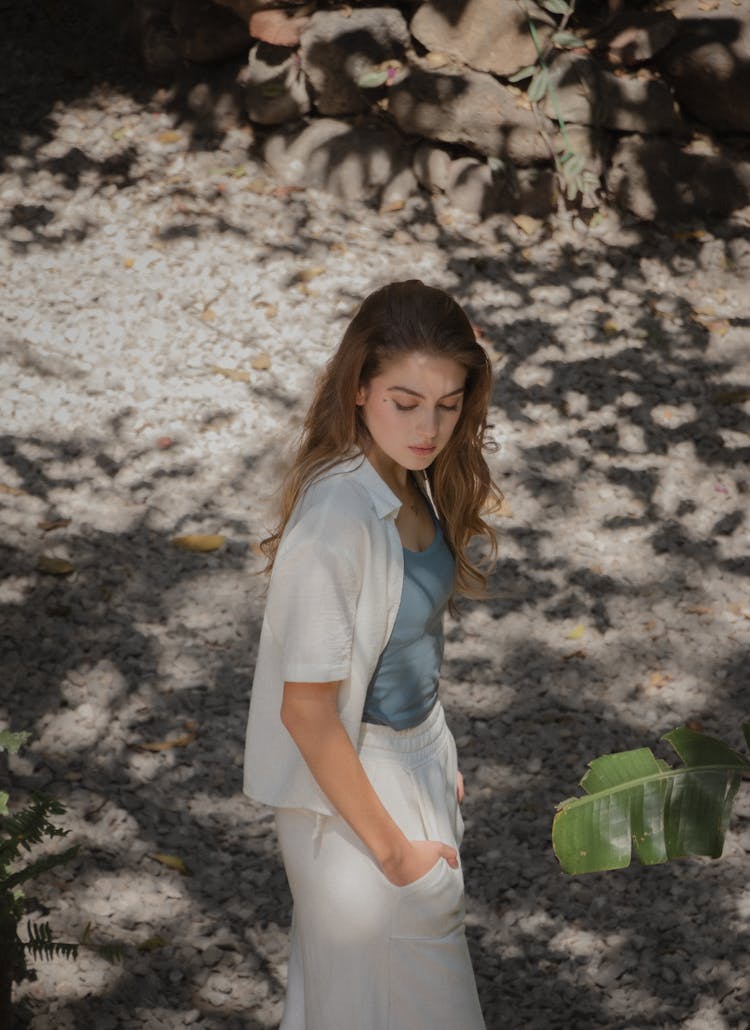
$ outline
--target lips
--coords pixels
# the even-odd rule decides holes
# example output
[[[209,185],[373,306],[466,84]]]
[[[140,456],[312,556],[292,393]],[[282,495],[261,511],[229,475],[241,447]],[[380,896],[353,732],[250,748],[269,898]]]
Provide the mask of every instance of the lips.
[[[423,456],[427,456],[433,454],[436,450],[435,446],[426,447],[410,446],[409,449],[416,454]]]

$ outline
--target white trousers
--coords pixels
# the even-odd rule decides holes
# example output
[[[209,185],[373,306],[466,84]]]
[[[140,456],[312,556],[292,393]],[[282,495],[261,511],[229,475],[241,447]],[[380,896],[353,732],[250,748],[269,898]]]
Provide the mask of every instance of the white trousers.
[[[389,883],[366,847],[339,816],[324,817],[303,809],[280,809],[276,812],[279,840],[294,903],[287,997],[280,1030],[485,1030],[464,931],[463,876],[442,859],[420,879],[402,888]],[[457,761],[455,743],[439,702],[422,724],[405,732],[368,724],[362,726],[358,750],[362,764],[382,802],[408,839],[434,839],[458,847],[464,831],[456,796]]]

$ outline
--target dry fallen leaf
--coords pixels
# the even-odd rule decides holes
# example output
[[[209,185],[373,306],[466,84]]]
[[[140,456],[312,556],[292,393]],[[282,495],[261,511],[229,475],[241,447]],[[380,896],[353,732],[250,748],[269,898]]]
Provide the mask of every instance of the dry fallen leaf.
[[[444,54],[437,52],[428,52],[424,59],[428,67],[432,69],[438,69],[445,66],[449,63],[449,58]]]
[[[181,138],[181,132],[174,130],[166,130],[158,134],[157,139],[159,143],[166,144],[170,144],[178,142]]]
[[[216,313],[209,305],[200,312],[199,316],[202,320],[207,321],[214,321],[216,318]]]
[[[58,519],[38,521],[37,525],[42,531],[47,532],[58,529],[65,528],[70,525],[71,520],[67,518],[58,518]]]
[[[406,203],[404,199],[397,199],[385,204],[379,209],[379,213],[382,214],[394,213],[403,210]]]
[[[206,419],[199,428],[199,432],[208,432],[219,431],[232,424],[236,417],[236,413],[220,413]]]
[[[513,510],[510,501],[504,497],[499,507],[495,513],[497,516],[505,518],[513,518]]]
[[[700,720],[696,719],[690,719],[685,722],[685,727],[696,732],[704,732],[704,724]]]
[[[730,325],[726,319],[721,319],[704,323],[705,327],[709,332],[719,336],[724,336],[729,331]]]
[[[296,192],[304,192],[306,187],[297,185],[277,185],[271,189],[271,193],[270,195],[276,198],[285,198]]]
[[[133,268],[135,262],[133,258],[126,258],[123,262],[124,267],[127,269]]]
[[[37,569],[44,573],[59,576],[64,576],[69,575],[75,571],[74,566],[67,560],[46,555],[42,555],[38,558],[37,565]]]
[[[177,871],[182,875],[191,877],[192,873],[183,860],[177,856],[163,853],[152,853],[148,856],[154,860],[167,867]]]
[[[701,616],[713,614],[713,609],[708,606],[692,606],[685,609],[687,613]]]
[[[226,539],[224,536],[215,534],[186,534],[188,535],[179,536],[172,539],[172,544],[183,550],[200,553],[211,552],[220,549],[224,544]]]
[[[729,605],[728,610],[733,614],[750,621],[750,612],[746,612],[740,604],[734,603]]]
[[[691,240],[702,240],[706,234],[704,230],[700,229],[695,229],[693,230],[678,230],[672,233],[672,239],[677,242],[685,242]]]
[[[659,672],[654,672],[650,674],[649,681],[649,686],[653,689],[661,689],[674,679],[671,675]]]
[[[309,268],[304,269],[297,273],[296,278],[298,282],[306,283],[325,273],[325,266],[313,266]]]
[[[585,627],[583,624],[579,624],[566,635],[566,639],[576,640],[580,639],[584,636],[585,632]]]
[[[156,445],[157,449],[161,450],[165,450],[170,448],[173,446],[174,442],[173,438],[166,436],[159,436],[156,441]]]
[[[214,373],[220,375],[233,381],[246,383],[250,382],[250,374],[245,370],[228,368],[212,365],[208,370]]]
[[[249,191],[256,194],[263,194],[268,190],[269,185],[266,179],[259,177],[255,177],[246,184],[245,188]]]
[[[270,355],[266,352],[261,352],[252,359],[251,363],[251,367],[255,370],[261,371],[269,369],[271,365],[271,360]]]
[[[194,732],[190,732],[181,736],[163,741],[134,744],[134,748],[142,751],[159,752],[175,748],[186,747],[197,739],[197,734]]]
[[[527,235],[532,235],[539,230],[543,223],[538,219],[528,215],[520,214],[513,217],[513,221],[522,232]]]
[[[12,496],[24,496],[28,493],[25,490],[2,483],[0,483],[0,494],[6,494]]]
[[[562,656],[562,661],[567,661],[572,659],[577,658],[583,659],[587,657],[587,651],[580,649],[574,651]]]

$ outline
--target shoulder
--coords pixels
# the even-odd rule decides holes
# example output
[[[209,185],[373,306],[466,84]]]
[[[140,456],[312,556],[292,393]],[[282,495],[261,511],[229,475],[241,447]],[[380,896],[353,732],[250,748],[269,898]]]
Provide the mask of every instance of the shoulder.
[[[361,547],[370,533],[376,532],[380,523],[372,497],[366,488],[351,471],[350,463],[343,462],[322,474],[309,485],[295,508],[284,535],[286,545],[308,539],[316,541],[321,547],[346,550]]]

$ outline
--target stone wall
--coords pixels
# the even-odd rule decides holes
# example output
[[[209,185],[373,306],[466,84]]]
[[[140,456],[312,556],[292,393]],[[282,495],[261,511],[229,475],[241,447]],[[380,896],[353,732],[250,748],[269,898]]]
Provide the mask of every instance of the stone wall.
[[[505,210],[542,216],[557,206],[557,188],[550,148],[564,148],[549,96],[536,117],[523,89],[509,81],[513,74],[536,59],[534,45],[517,0],[430,0],[385,4],[311,2],[270,7],[266,0],[138,0],[132,24],[148,75],[163,81],[180,73],[186,64],[243,62],[232,83],[233,96],[252,125],[268,165],[285,185],[326,187],[350,198],[373,196],[383,205],[398,205],[417,189],[446,193],[453,204],[482,215]],[[727,215],[750,205],[750,2],[734,0],[674,0],[660,5],[615,3],[585,6],[575,27],[587,46],[556,55],[550,67],[569,142],[601,178],[603,193],[612,202],[646,220],[687,221],[706,215]],[[555,28],[552,18],[538,26],[542,40]]]

